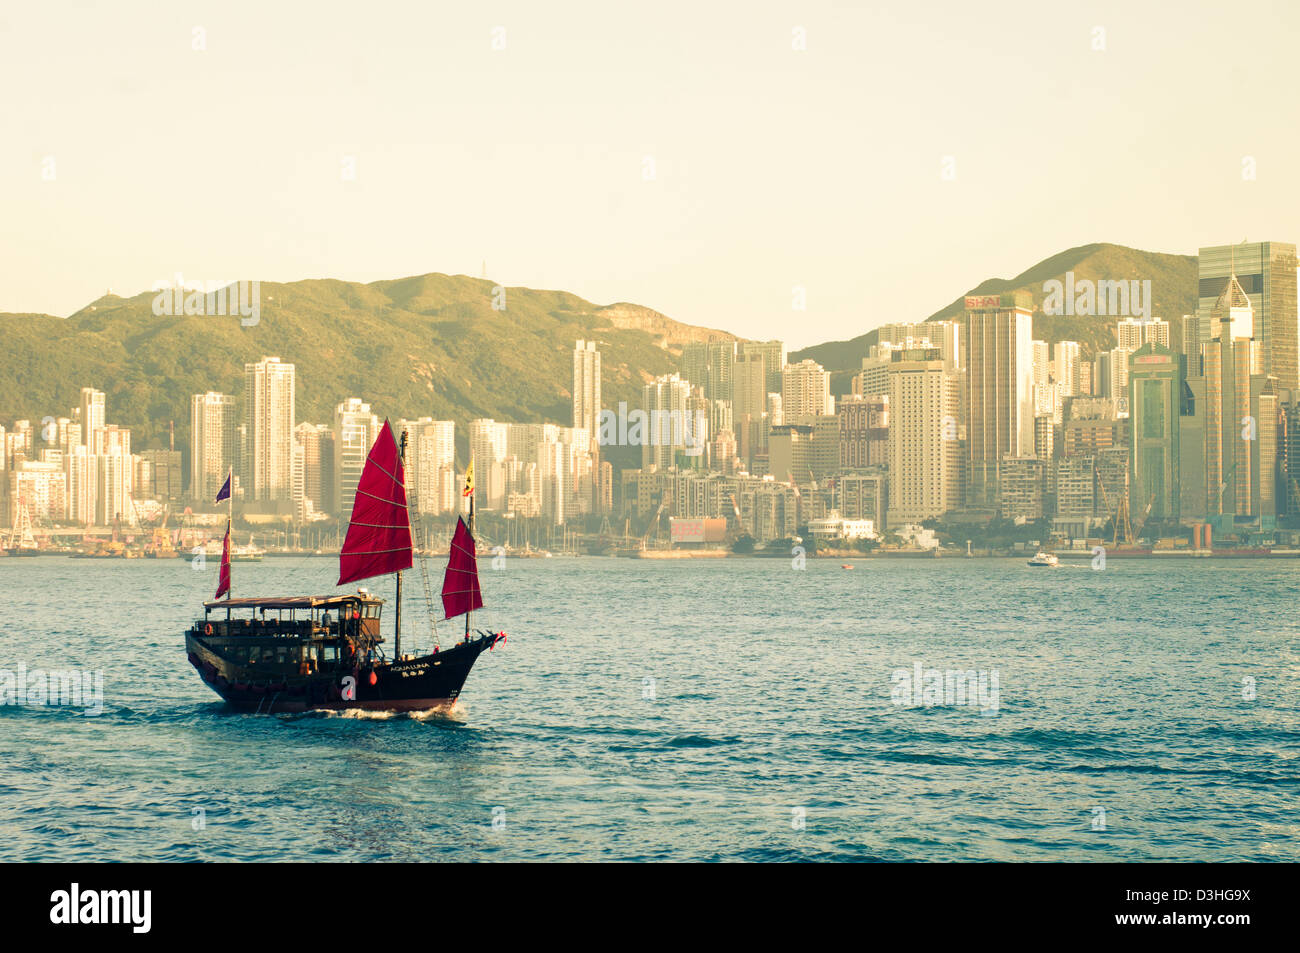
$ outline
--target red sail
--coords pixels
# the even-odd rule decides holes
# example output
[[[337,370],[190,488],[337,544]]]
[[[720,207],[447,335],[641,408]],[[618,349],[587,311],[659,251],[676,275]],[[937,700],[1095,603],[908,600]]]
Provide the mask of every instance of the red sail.
[[[228,526],[223,543],[223,548],[220,566],[219,583],[214,599],[220,599],[223,594],[229,595],[231,584],[230,551],[230,527]]]
[[[452,541],[449,561],[442,590],[442,597],[446,617],[450,618],[483,607],[478,578],[475,544],[472,536],[463,519],[459,518]]]
[[[412,545],[404,481],[404,471],[390,426],[386,420],[369,454],[357,488],[351,519],[340,555],[340,575],[337,585],[406,569],[412,567]]]

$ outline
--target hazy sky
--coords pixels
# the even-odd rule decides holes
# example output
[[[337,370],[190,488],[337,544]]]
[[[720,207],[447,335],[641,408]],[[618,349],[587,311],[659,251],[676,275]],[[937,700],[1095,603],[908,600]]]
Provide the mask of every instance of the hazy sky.
[[[337,278],[368,281],[434,271],[486,275],[505,284],[567,289],[595,302],[636,301],[684,321],[802,345],[856,335],[884,321],[922,318],[987,276],[1010,277],[1049,254],[1096,240],[1193,255],[1200,244],[1300,239],[1300,156],[1295,47],[1300,18],[1295,2],[1022,3],[678,2],[209,2],[42,3],[14,0],[0,7],[0,310],[69,314],[106,291],[133,295],[180,271],[187,280]],[[792,287],[806,287],[807,312],[792,311]],[[1243,179],[1243,156],[1254,156],[1256,179]],[[492,49],[498,26],[506,48]]]

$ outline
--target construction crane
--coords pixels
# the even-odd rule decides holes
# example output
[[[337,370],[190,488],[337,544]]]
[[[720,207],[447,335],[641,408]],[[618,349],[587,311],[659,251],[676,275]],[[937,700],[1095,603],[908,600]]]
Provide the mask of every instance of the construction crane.
[[[1140,540],[1142,531],[1148,520],[1153,507],[1154,501],[1157,494],[1153,492],[1144,510],[1140,521],[1134,531],[1134,537]]]
[[[664,511],[671,503],[670,497],[663,500],[653,516],[641,541],[641,545],[643,549],[648,546],[651,534],[654,533],[657,541],[658,533],[659,521]]]

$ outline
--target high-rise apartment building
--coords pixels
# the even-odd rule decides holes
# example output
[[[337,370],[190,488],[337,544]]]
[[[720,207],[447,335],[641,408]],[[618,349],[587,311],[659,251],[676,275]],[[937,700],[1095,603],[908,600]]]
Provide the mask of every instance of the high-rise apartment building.
[[[191,457],[189,495],[195,502],[211,504],[234,464],[236,431],[236,410],[235,397],[215,392],[191,396]]]
[[[279,357],[264,357],[260,362],[245,364],[244,399],[243,415],[247,456],[243,463],[245,474],[245,499],[255,501],[289,501],[292,496],[292,475],[293,433],[296,422],[295,411],[295,365],[281,362]]]
[[[573,410],[572,427],[579,429],[584,429],[591,433],[594,444],[598,435],[599,421],[601,409],[601,354],[594,340],[578,340],[573,351]]]
[[[830,390],[830,376],[821,365],[810,359],[806,359],[797,364],[785,365],[782,376],[781,400],[782,406],[782,422],[787,424],[802,422],[807,418],[834,414],[834,402]]]

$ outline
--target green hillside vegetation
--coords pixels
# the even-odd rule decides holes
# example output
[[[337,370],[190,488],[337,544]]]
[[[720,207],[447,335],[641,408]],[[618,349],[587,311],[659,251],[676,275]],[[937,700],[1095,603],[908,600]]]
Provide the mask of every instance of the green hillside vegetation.
[[[999,293],[1016,290],[1030,291],[1034,299],[1033,338],[1054,343],[1065,339],[1078,341],[1085,356],[1115,346],[1116,316],[1049,316],[1042,313],[1044,282],[1054,279],[1064,281],[1065,272],[1073,270],[1076,280],[1150,280],[1153,300],[1151,315],[1170,321],[1171,344],[1176,348],[1181,341],[1182,315],[1196,313],[1197,259],[1193,256],[1163,254],[1103,243],[1076,247],[1047,258],[1011,279],[993,278],[983,281],[924,319],[934,321],[957,318],[962,314],[965,295]],[[849,378],[861,368],[861,361],[877,341],[876,329],[852,339],[822,343],[790,354],[791,362],[811,358],[832,372],[835,393],[847,393]],[[902,316],[892,320],[908,320]]]
[[[0,314],[9,353],[0,377],[0,421],[66,414],[77,403],[81,385],[106,391],[107,421],[132,428],[134,448],[166,447],[168,420],[175,421],[178,448],[189,448],[190,396],[210,390],[242,395],[244,364],[272,354],[296,365],[296,414],[298,421],[330,423],[337,403],[352,395],[366,400],[381,418],[429,416],[457,421],[457,443],[464,460],[468,420],[483,416],[514,422],[571,423],[572,350],[575,339],[597,339],[602,355],[602,403],[609,408],[624,400],[637,407],[643,382],[677,369],[681,339],[731,336],[678,324],[649,309],[621,303],[603,308],[566,292],[507,287],[504,310],[494,310],[491,280],[433,274],[366,284],[324,279],[260,284],[260,323],[242,328],[238,316],[154,316],[152,291],[124,299],[108,295],[67,318],[33,314]]]

